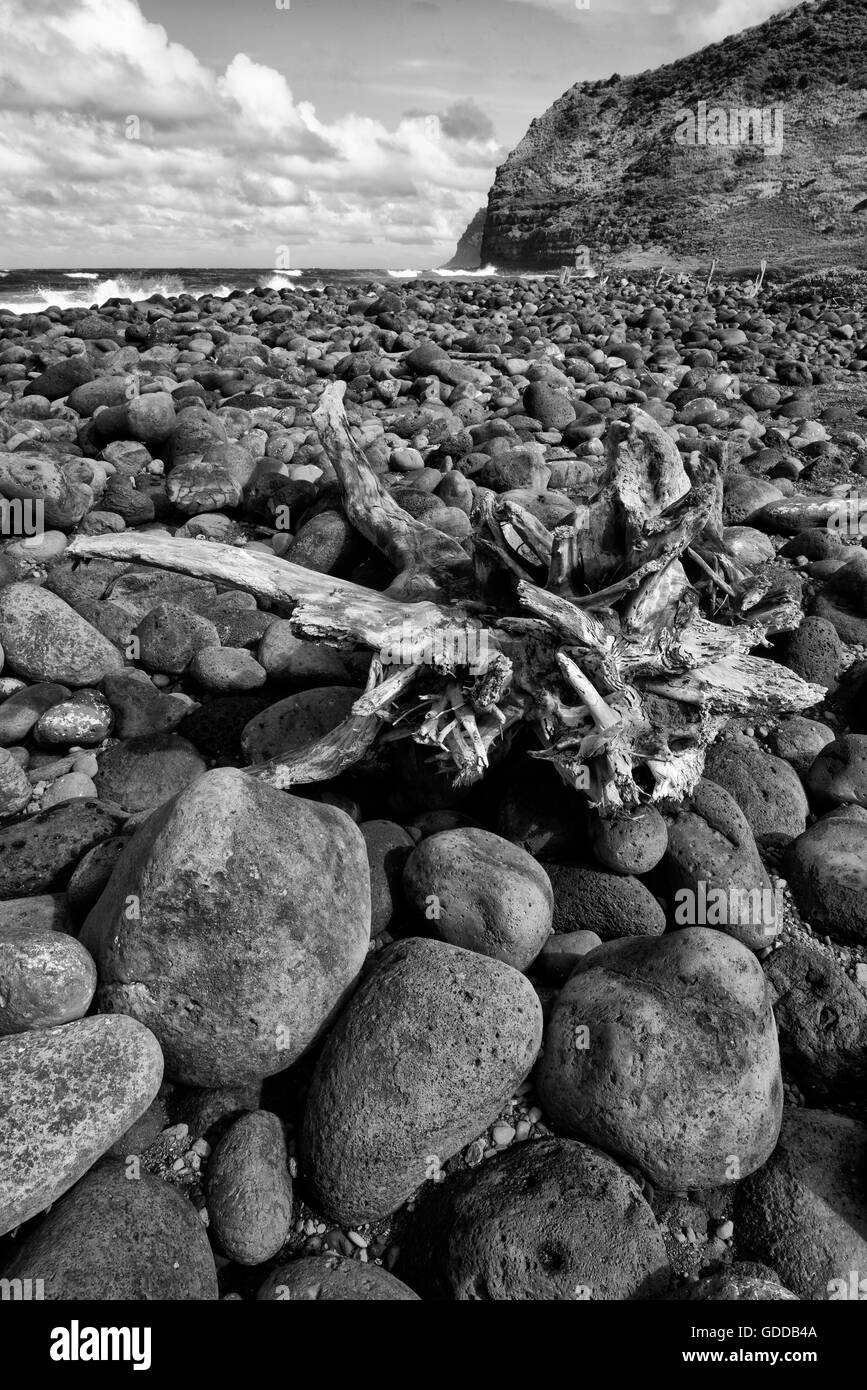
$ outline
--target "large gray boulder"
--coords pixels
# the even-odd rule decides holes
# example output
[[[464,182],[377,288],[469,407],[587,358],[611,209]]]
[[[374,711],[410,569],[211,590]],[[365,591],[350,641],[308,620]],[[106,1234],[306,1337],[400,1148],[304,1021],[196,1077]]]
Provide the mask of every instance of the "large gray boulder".
[[[783,864],[792,894],[801,915],[816,930],[844,943],[856,945],[867,942],[867,809],[858,805],[839,806],[817,821],[787,847]]]
[[[364,839],[348,815],[331,806],[290,796],[237,769],[219,768],[205,774],[148,817],[126,846],[100,899],[86,921],[80,937],[95,959],[99,970],[98,1007],[131,1014],[152,1028],[162,1044],[169,1078],[197,1086],[240,1085],[283,1070],[296,1060],[328,1024],[357,980],[369,944],[370,914],[369,873]]]
[[[432,1188],[411,1218],[401,1245],[397,1272],[426,1297],[461,1301],[626,1300],[659,1297],[667,1290],[669,1267],[662,1233],[637,1183],[609,1155],[579,1142],[556,1138],[516,1146],[482,1166]]]
[[[31,681],[57,683],[72,687],[94,686],[109,673],[123,669],[123,657],[110,641],[60,598],[35,584],[15,583],[0,590],[0,641],[9,669]]]
[[[781,907],[761,860],[752,829],[743,811],[728,791],[711,780],[703,778],[690,798],[685,799],[668,813],[668,848],[662,864],[675,906],[675,925],[713,926],[756,951],[770,946],[782,928]]]
[[[26,1238],[3,1273],[5,1278],[42,1280],[45,1300],[98,1301],[210,1301],[218,1298],[216,1270],[205,1228],[192,1204],[171,1185],[141,1168],[132,1180],[127,1165],[119,1159],[106,1159],[85,1176],[50,1212]]]
[[[0,1234],[13,1229],[57,1200],[120,1138],[151,1104],[163,1078],[163,1059],[154,1035],[131,1018],[100,1015],[61,1026],[0,1039]]]
[[[786,1287],[805,1300],[837,1300],[850,1297],[850,1271],[856,1271],[856,1287],[867,1271],[867,1126],[850,1117],[823,1111],[787,1108],[778,1145],[768,1164],[749,1178],[736,1193],[734,1217],[741,1250],[773,1267]]]
[[[553,897],[549,876],[525,849],[483,829],[466,828],[446,831],[425,838],[409,857],[402,878],[407,902],[420,923],[431,922],[443,939],[524,970],[535,960],[552,930]]]
[[[783,1104],[778,1043],[768,987],[759,963],[746,948],[723,933],[696,927],[652,939],[623,939],[604,944],[582,959],[555,1002],[537,1075],[537,1089],[546,1115],[559,1130],[587,1140],[639,1167],[655,1185],[668,1190],[717,1187],[738,1180],[765,1162],[776,1143]]]
[[[424,1180],[487,1127],[532,1068],[541,1040],[542,1020],[540,1003],[527,978],[506,964],[440,941],[411,938],[391,947],[348,1005],[328,1039],[316,1065],[304,1115],[300,1152],[303,1171],[317,1207],[343,1225],[380,1219],[396,1210]]]

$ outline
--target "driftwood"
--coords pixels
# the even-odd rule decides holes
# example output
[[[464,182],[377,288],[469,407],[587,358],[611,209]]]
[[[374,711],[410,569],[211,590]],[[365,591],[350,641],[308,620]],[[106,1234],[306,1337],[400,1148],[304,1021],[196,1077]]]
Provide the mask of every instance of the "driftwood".
[[[758,576],[742,574],[721,539],[718,480],[694,459],[688,472],[673,441],[650,417],[636,408],[610,428],[606,462],[596,496],[552,532],[512,499],[478,489],[473,535],[466,547],[402,511],[353,441],[342,405],[343,385],[329,385],[313,418],[338,477],[347,518],[385,556],[397,573],[385,594],[245,549],[147,532],[75,539],[67,554],[140,561],[237,586],[285,609],[299,637],[372,651],[370,680],[348,719],[311,747],[249,770],[279,787],[333,778],[363,757],[377,739],[408,737],[436,751],[460,785],[483,777],[493,744],[520,720],[531,724],[541,745],[536,756],[552,762],[562,778],[606,814],[646,801],[687,795],[701,776],[706,749],[731,714],[767,715],[810,708],[826,691],[752,651],[800,622],[800,610],[790,595],[776,596]]]
[[[393,596],[402,598],[433,597],[448,599],[460,592],[468,593],[473,571],[469,557],[459,542],[411,517],[380,485],[377,476],[350,434],[342,401],[346,386],[341,382],[327,387],[313,416],[313,422],[338,477],[347,518],[357,530],[386,556],[399,574],[389,590]]]

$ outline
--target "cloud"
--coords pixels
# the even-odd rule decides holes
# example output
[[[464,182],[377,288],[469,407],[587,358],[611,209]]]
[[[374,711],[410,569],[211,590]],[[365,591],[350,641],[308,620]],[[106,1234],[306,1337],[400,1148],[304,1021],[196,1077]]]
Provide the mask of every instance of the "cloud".
[[[547,10],[564,18],[571,16],[578,22],[586,24],[598,15],[608,20],[615,16],[625,16],[637,23],[644,21],[648,15],[669,19],[683,39],[692,40],[690,52],[762,22],[772,15],[792,8],[802,0],[603,0],[591,0],[582,7],[574,0],[508,0],[509,3]]]
[[[801,0],[715,0],[700,7],[697,15],[695,0],[691,0],[690,6],[682,6],[677,18],[682,33],[695,36],[697,47],[704,46],[761,23],[773,15],[794,7]]]
[[[239,52],[220,75],[144,16],[133,0],[0,0],[0,231],[6,260],[123,260],[135,252],[138,262],[196,264],[212,258],[269,261],[278,245],[310,246],[313,261],[323,244],[439,248],[454,241],[485,196],[502,153],[487,115],[472,99],[455,103],[441,113],[407,113],[394,128],[353,112],[324,122],[310,103],[296,100],[284,74]]]
[[[454,104],[440,116],[443,133],[449,138],[461,141],[471,140],[484,141],[491,140],[495,135],[494,125],[488,116],[472,98]]]

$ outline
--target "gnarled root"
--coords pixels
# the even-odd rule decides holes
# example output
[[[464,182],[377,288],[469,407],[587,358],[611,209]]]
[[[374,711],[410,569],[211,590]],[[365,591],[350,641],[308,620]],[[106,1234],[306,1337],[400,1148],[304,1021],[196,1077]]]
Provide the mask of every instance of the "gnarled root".
[[[484,776],[494,741],[521,719],[536,728],[543,746],[538,756],[552,762],[567,785],[583,791],[605,814],[643,801],[687,796],[701,776],[706,749],[728,717],[800,711],[817,704],[826,692],[787,669],[749,652],[800,621],[800,606],[791,594],[774,592],[760,575],[743,575],[725,551],[719,528],[719,491],[712,467],[691,462],[693,484],[672,441],[649,416],[636,409],[609,431],[607,466],[597,496],[552,533],[513,499],[478,490],[472,560],[462,545],[405,514],[385,490],[351,436],[342,405],[342,387],[327,387],[314,418],[339,479],[346,511],[354,526],[388,557],[399,575],[385,595],[243,548],[140,532],[74,540],[67,554],[141,561],[235,586],[286,608],[297,636],[338,646],[363,646],[374,654],[368,687],[345,722],[311,746],[248,771],[280,788],[335,777],[358,761],[379,737],[407,737],[438,751],[463,786]],[[474,571],[478,591],[470,603],[469,581]]]

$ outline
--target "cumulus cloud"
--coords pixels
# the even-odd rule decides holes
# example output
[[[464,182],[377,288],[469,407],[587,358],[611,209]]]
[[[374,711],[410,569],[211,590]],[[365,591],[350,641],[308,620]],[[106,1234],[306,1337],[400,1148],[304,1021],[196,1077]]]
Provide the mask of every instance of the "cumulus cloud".
[[[437,113],[408,113],[390,130],[382,122],[352,113],[326,123],[309,102],[297,101],[283,73],[238,52],[222,73],[215,72],[143,15],[133,0],[0,0],[0,230],[7,260],[55,259],[199,264],[219,247],[222,260],[269,262],[277,246],[304,245],[308,263],[322,245],[440,248],[453,242],[485,196],[501,151],[486,113],[469,99]]]

